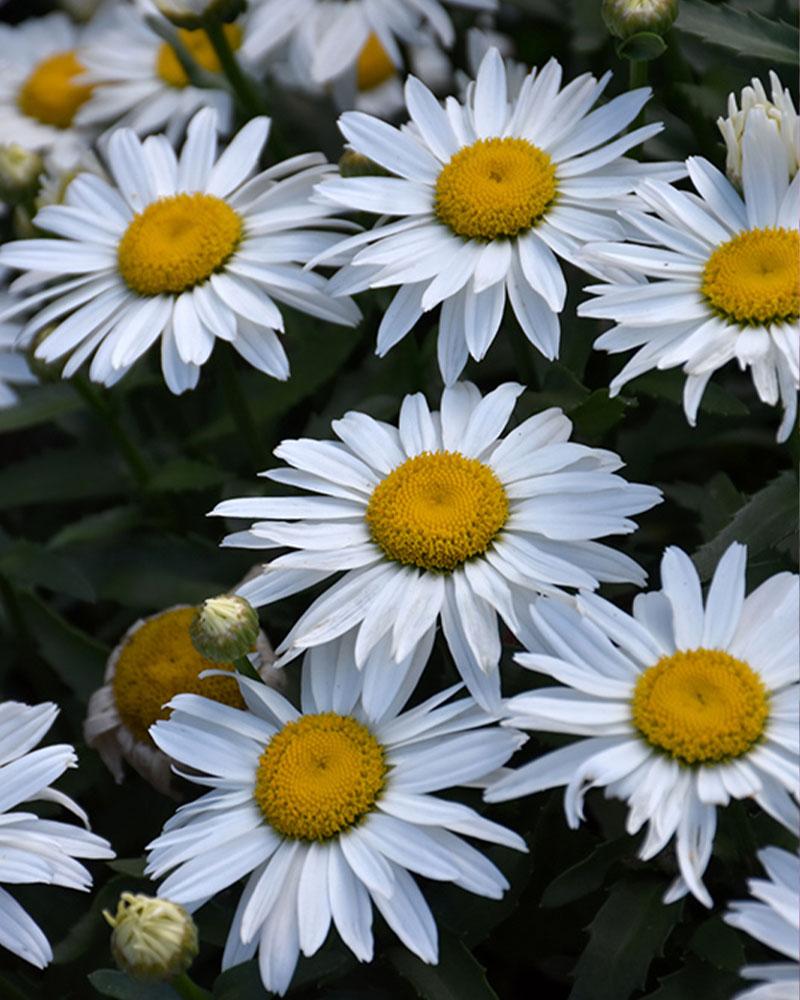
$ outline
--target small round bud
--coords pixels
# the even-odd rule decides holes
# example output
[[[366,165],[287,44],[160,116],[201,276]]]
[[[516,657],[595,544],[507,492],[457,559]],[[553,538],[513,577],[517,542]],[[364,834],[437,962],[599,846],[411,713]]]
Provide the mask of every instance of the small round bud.
[[[204,657],[215,662],[231,662],[254,650],[260,631],[257,613],[247,600],[234,594],[225,594],[205,600],[198,608],[189,629],[192,642],[196,650]]]
[[[339,172],[342,177],[383,176],[388,176],[388,171],[362,154],[350,149],[345,149],[338,163]]]
[[[124,891],[120,897],[116,913],[112,916],[108,910],[103,910],[103,916],[112,928],[111,950],[117,966],[128,975],[138,980],[165,981],[185,972],[192,963],[199,950],[197,929],[191,915],[181,906],[168,900]]]
[[[678,14],[678,0],[603,0],[601,11],[603,18],[610,33],[621,39],[626,39],[636,34],[644,32],[662,35],[671,27]]]
[[[177,27],[195,30],[209,23],[228,23],[234,21],[247,8],[247,0],[155,0],[156,5],[161,13]]]
[[[0,200],[12,204],[33,197],[39,189],[39,178],[43,171],[43,161],[38,153],[28,150],[15,143],[0,145]]]

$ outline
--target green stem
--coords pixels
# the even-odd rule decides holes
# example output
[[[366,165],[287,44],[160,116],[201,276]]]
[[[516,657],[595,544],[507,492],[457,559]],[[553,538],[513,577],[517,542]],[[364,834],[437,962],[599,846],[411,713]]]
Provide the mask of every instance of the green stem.
[[[212,994],[194,983],[186,973],[183,973],[171,980],[171,984],[174,990],[185,1000],[212,1000]]]
[[[21,642],[26,645],[32,645],[33,641],[17,597],[13,584],[4,576],[0,573],[0,596],[5,604],[9,620],[19,637]]]
[[[150,478],[150,470],[146,459],[136,444],[124,428],[115,409],[107,401],[83,376],[76,376],[70,381],[78,394],[101,419],[104,425],[114,439],[133,476],[140,487],[146,487]]]
[[[634,90],[646,86],[648,82],[649,73],[647,60],[630,60],[629,65],[629,90]],[[643,108],[630,127],[632,131],[641,126],[645,123],[645,113]]]
[[[225,75],[231,85],[242,108],[250,117],[266,113],[266,108],[260,92],[253,80],[243,71],[231,47],[222,25],[217,21],[209,19],[204,25],[204,29],[215,52]]]
[[[259,682],[263,682],[261,677],[246,656],[235,658],[234,664],[238,673],[255,680]]]
[[[218,83],[211,74],[207,73],[196,64],[181,41],[176,28],[169,24],[160,16],[146,14],[145,19],[149,27],[164,40],[173,51],[188,79],[193,86],[200,88],[218,87]]]
[[[223,385],[227,403],[235,424],[243,436],[253,459],[258,469],[262,469],[266,464],[266,455],[259,432],[245,393],[241,384],[235,364],[228,351],[220,351]]]

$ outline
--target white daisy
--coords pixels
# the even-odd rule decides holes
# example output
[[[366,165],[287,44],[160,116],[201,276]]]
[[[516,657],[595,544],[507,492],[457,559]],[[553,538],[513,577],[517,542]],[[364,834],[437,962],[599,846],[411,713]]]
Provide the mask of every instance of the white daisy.
[[[326,279],[299,266],[338,238],[327,229],[349,227],[309,200],[314,186],[332,170],[319,153],[297,156],[253,176],[270,127],[268,118],[253,118],[217,157],[216,115],[205,108],[193,118],[179,159],[164,136],[151,136],[142,143],[130,129],[118,129],[109,140],[106,159],[117,187],[84,173],[70,183],[62,205],[44,207],[35,218],[37,226],[62,238],[22,240],[5,244],[0,250],[0,263],[34,272],[21,278],[26,292],[15,310],[7,310],[0,318],[35,307],[40,309],[21,331],[26,339],[50,324],[58,324],[37,348],[36,356],[48,362],[69,356],[62,375],[68,379],[92,353],[91,378],[108,386],[116,382],[160,337],[162,370],[168,387],[177,394],[195,386],[217,338],[227,341],[254,367],[277,378],[287,379],[290,365],[276,332],[283,331],[283,318],[276,301],[338,324],[355,325],[361,315],[351,301],[331,298]],[[43,291],[31,292],[31,287],[48,281]]]
[[[764,810],[796,833],[800,828],[798,808],[798,699],[800,670],[797,628],[798,576],[786,573],[775,574],[745,599],[746,547],[733,543],[718,564],[704,604],[698,575],[689,558],[678,548],[668,548],[661,563],[662,590],[636,596],[631,617],[597,595],[579,595],[576,610],[557,600],[540,599],[531,610],[538,641],[547,652],[519,655],[518,663],[566,685],[523,693],[507,701],[508,724],[520,728],[579,734],[589,737],[533,761],[491,787],[485,796],[493,803],[565,784],[565,810],[569,826],[576,828],[583,816],[583,798],[590,788],[604,786],[608,795],[628,801],[627,831],[632,834],[649,824],[639,857],[650,860],[675,836],[679,876],[664,897],[668,903],[690,892],[707,907],[712,901],[701,879],[711,855],[716,825],[716,809],[732,799],[753,798]]]
[[[575,262],[586,241],[621,238],[625,234],[613,214],[649,167],[626,159],[622,154],[662,130],[661,123],[648,125],[608,142],[634,119],[650,95],[649,88],[632,91],[589,113],[610,79],[610,72],[599,81],[585,73],[560,90],[561,66],[554,60],[526,77],[517,99],[509,101],[505,65],[494,47],[483,57],[476,81],[463,104],[450,97],[443,108],[421,81],[409,76],[404,90],[412,125],[402,131],[356,111],[340,116],[340,129],[351,146],[395,176],[330,179],[318,187],[321,197],[351,209],[400,218],[347,240],[338,251],[361,249],[330,285],[339,295],[385,286],[401,286],[378,328],[377,353],[382,356],[410,330],[423,313],[442,303],[438,342],[439,367],[447,384],[459,377],[469,354],[480,361],[498,332],[507,297],[527,338],[550,360],[559,352],[559,314],[566,298],[566,284],[556,256]],[[684,173],[670,164],[656,168],[672,178]]]
[[[48,702],[33,707],[8,700],[0,704],[0,883],[15,884],[40,883],[88,891],[92,882],[90,872],[75,859],[111,859],[115,854],[106,840],[75,825],[41,818],[31,811],[11,811],[21,804],[37,800],[61,805],[77,816],[88,826],[86,815],[73,799],[49,786],[68,769],[78,764],[73,746],[62,744],[32,750],[51,726],[58,712],[57,706]],[[0,945],[38,968],[46,966],[52,959],[52,949],[43,932],[20,904],[0,886]]]
[[[147,873],[156,878],[175,868],[158,893],[193,910],[241,878],[249,875],[230,929],[223,958],[223,969],[257,956],[266,989],[283,994],[289,986],[300,952],[311,956],[323,945],[332,922],[359,961],[371,961],[373,952],[371,901],[400,940],[426,963],[438,962],[437,931],[434,917],[410,872],[456,885],[485,897],[500,898],[508,884],[500,870],[458,834],[525,850],[521,837],[460,804],[429,793],[476,782],[505,762],[525,737],[498,727],[468,698],[450,702],[454,687],[399,715],[421,671],[427,651],[421,651],[411,684],[402,684],[378,712],[365,707],[364,675],[353,664],[353,641],[339,640],[308,652],[303,668],[301,710],[263,684],[237,677],[249,711],[232,709],[193,695],[179,695],[171,701],[172,716],[151,729],[154,741],[175,760],[209,777],[188,777],[212,790],[179,810],[149,848]]]
[[[800,992],[800,886],[800,857],[776,847],[768,847],[758,852],[758,858],[768,874],[769,879],[749,879],[748,884],[751,894],[761,902],[742,901],[734,902],[724,918],[727,923],[745,932],[760,942],[789,958],[790,962],[744,966],[739,972],[744,978],[761,981],[762,984],[737,994],[735,1000],[796,1000]]]
[[[800,305],[800,234],[800,178],[790,184],[785,153],[778,131],[758,107],[749,112],[744,138],[743,199],[718,169],[701,157],[690,158],[686,165],[699,197],[657,181],[645,180],[636,192],[653,214],[622,212],[647,245],[611,243],[591,245],[586,258],[618,265],[635,275],[662,279],[645,284],[611,283],[587,288],[599,297],[579,306],[579,315],[613,320],[618,324],[595,341],[595,346],[614,353],[640,348],[610,384],[614,395],[630,380],[647,371],[682,366],[686,375],[683,404],[687,419],[694,426],[701,397],[712,374],[734,358],[742,369],[749,368],[759,397],[770,406],[781,401],[785,411],[777,439],[786,440],[796,419],[800,366],[798,348]]]
[[[20,328],[18,324],[12,323],[0,323],[0,409],[14,405],[18,399],[14,386],[35,384],[37,380],[31,371],[26,358],[23,353],[16,349]],[[0,291],[0,310],[9,303],[9,296]]]
[[[190,692],[236,707],[245,707],[232,677],[217,676],[201,679],[202,672],[219,665],[198,654],[191,641],[188,629],[197,609],[181,604],[136,621],[124,634],[108,659],[103,684],[90,698],[84,723],[84,737],[88,745],[96,749],[118,784],[124,780],[124,760],[158,791],[179,798],[180,792],[173,779],[170,760],[154,744],[148,733],[151,724],[170,715],[164,706],[175,694]],[[256,649],[255,664],[265,683],[280,687],[282,674],[271,667],[273,656],[267,637],[261,633]],[[235,665],[229,664],[226,669],[233,672]]]
[[[395,66],[400,67],[404,64],[400,45],[430,45],[431,34],[445,48],[451,47],[455,38],[454,28],[442,2],[436,0],[297,0],[288,5],[284,0],[257,0],[252,16],[252,33],[243,46],[243,54],[253,62],[260,61],[285,45],[295,33],[304,31],[309,22],[315,22],[314,31],[319,40],[311,65],[311,75],[314,82],[323,83],[337,78],[356,63],[357,58],[371,34],[375,35]],[[448,5],[477,10],[491,10],[496,8],[496,0],[443,0]]]
[[[361,666],[380,639],[391,633],[391,657],[400,662],[439,619],[454,659],[472,695],[486,708],[497,707],[500,691],[498,613],[513,632],[518,626],[515,599],[565,587],[595,589],[601,580],[644,582],[644,575],[634,562],[593,539],[634,531],[632,516],[659,503],[661,493],[652,486],[630,484],[615,473],[623,464],[617,454],[568,442],[573,425],[557,407],[533,416],[501,438],[523,386],[508,382],[482,398],[474,384],[463,383],[444,389],[440,412],[431,413],[421,393],[404,398],[397,428],[353,411],[331,425],[342,443],[307,439],[283,441],[274,453],[292,467],[265,471],[266,478],[323,496],[248,497],[221,502],[212,514],[256,519],[250,530],[231,534],[223,544],[251,548],[291,547],[298,550],[278,557],[237,591],[258,607],[305,589],[343,570],[345,575],[312,603],[277,650],[286,661],[357,626],[356,661]]]
[[[91,86],[80,79],[85,69],[80,57],[80,44],[86,34],[65,13],[55,12],[40,18],[30,18],[16,25],[0,24],[0,144],[13,143],[42,154],[52,169],[70,169],[77,161],[91,139],[92,131],[75,127],[76,113],[91,96]]]

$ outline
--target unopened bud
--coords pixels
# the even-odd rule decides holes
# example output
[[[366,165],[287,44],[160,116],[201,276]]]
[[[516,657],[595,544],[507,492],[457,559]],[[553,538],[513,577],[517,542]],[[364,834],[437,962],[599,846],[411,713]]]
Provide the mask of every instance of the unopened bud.
[[[39,178],[43,171],[43,162],[40,155],[13,142],[7,145],[0,145],[0,201],[14,204],[34,196],[39,188]]]
[[[383,176],[388,176],[388,171],[362,154],[350,149],[346,149],[338,162],[338,169],[342,177]]]
[[[104,909],[103,916],[112,928],[111,950],[118,967],[128,975],[139,980],[164,981],[184,973],[192,963],[199,951],[197,930],[191,915],[181,906],[168,900],[129,892],[122,892],[115,915]]]
[[[672,25],[678,15],[678,0],[603,0],[601,11],[604,20],[611,34],[621,39],[626,39],[636,34],[645,32],[660,35],[664,34]]]
[[[177,27],[193,30],[204,27],[207,23],[228,23],[233,21],[244,12],[247,6],[247,0],[155,0],[158,10]]]
[[[260,631],[257,613],[247,600],[234,594],[225,594],[205,600],[198,608],[189,628],[191,640],[196,650],[204,657],[215,662],[231,662],[254,650]]]

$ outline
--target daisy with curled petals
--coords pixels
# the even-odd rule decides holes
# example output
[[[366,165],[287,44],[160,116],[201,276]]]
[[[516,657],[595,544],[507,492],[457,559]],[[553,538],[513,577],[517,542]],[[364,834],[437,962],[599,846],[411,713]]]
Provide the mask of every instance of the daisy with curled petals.
[[[798,341],[800,334],[800,174],[790,183],[786,152],[776,124],[758,106],[749,112],[743,139],[743,198],[717,169],[702,157],[690,158],[686,164],[698,196],[652,180],[645,181],[636,191],[650,211],[622,213],[642,236],[643,243],[596,243],[586,251],[587,258],[624,267],[633,275],[659,278],[647,284],[611,283],[588,288],[598,297],[579,306],[580,315],[614,320],[617,325],[597,339],[594,346],[616,353],[638,347],[637,352],[610,384],[614,395],[630,380],[647,371],[682,366],[686,376],[683,403],[688,422],[694,426],[701,397],[712,373],[734,359],[742,370],[749,368],[760,399],[770,405],[783,404],[784,416],[778,432],[780,442],[788,437],[796,419],[800,368]]]
[[[172,717],[150,729],[155,743],[173,759],[193,769],[188,778],[212,789],[190,804],[181,807],[149,849],[147,873],[156,878],[173,869],[158,893],[192,910],[244,876],[249,876],[230,928],[223,958],[224,969],[257,956],[265,988],[283,995],[290,984],[300,952],[311,956],[322,946],[332,925],[361,962],[373,959],[372,904],[406,946],[428,964],[438,961],[437,928],[432,914],[411,873],[457,885],[482,896],[498,899],[509,885],[500,871],[460,835],[525,850],[521,837],[459,803],[430,794],[467,783],[474,784],[508,759],[525,737],[499,727],[468,698],[452,701],[453,687],[402,713],[429,651],[421,649],[408,683],[389,682],[389,694],[373,702],[363,673],[356,668],[351,638],[309,651],[303,664],[301,710],[269,687],[236,675],[248,710],[237,710],[194,695],[180,695],[171,700]],[[392,664],[383,663],[383,672],[392,677]]]
[[[761,985],[755,986],[737,994],[735,1000],[795,1000],[800,994],[800,877],[800,857],[777,847],[768,847],[758,852],[758,858],[768,875],[769,879],[749,879],[748,884],[751,894],[760,902],[740,901],[734,902],[724,918],[726,922],[787,957],[789,962],[750,965],[742,968],[739,974],[744,978],[760,981]]]
[[[35,224],[61,238],[13,241],[0,248],[0,263],[34,272],[33,281],[48,281],[46,288],[34,293],[26,275],[26,293],[13,311],[39,309],[21,331],[24,339],[55,323],[35,354],[47,363],[68,356],[62,375],[68,379],[93,353],[90,378],[105,385],[113,384],[160,338],[164,380],[175,394],[194,388],[217,338],[227,341],[254,367],[281,380],[289,376],[289,361],[275,332],[283,330],[283,318],[276,301],[338,324],[355,325],[361,315],[351,301],[333,299],[327,292],[327,280],[299,266],[338,238],[327,229],[349,227],[309,200],[314,186],[332,170],[320,154],[300,155],[253,176],[270,127],[268,118],[252,118],[217,157],[216,115],[205,108],[193,118],[179,159],[163,135],[141,141],[128,128],[115,131],[108,143],[108,166],[117,186],[83,173],[68,186],[63,205],[47,206],[36,215]]]
[[[0,703],[0,883],[16,884],[39,883],[62,886],[85,891],[91,887],[91,875],[77,859],[111,859],[115,854],[106,840],[73,824],[41,818],[31,811],[14,811],[18,805],[36,800],[57,803],[77,816],[88,826],[86,814],[71,798],[49,786],[68,769],[76,766],[77,759],[72,746],[60,744],[32,750],[52,725],[59,709],[51,702],[34,706],[9,701]],[[52,959],[52,950],[46,936],[25,910],[4,888],[0,887],[0,945],[38,968],[44,968]]]
[[[501,438],[523,386],[507,382],[483,398],[474,384],[462,383],[444,389],[440,412],[431,413],[421,393],[404,398],[397,428],[353,411],[331,425],[342,443],[304,439],[283,441],[274,453],[291,467],[266,471],[267,479],[322,495],[241,498],[221,502],[212,514],[256,519],[250,530],[228,536],[223,544],[257,549],[289,546],[297,550],[277,557],[237,591],[255,606],[266,605],[344,571],[344,576],[311,604],[277,650],[283,661],[357,627],[355,654],[359,667],[382,637],[391,635],[391,658],[400,662],[441,616],[443,632],[466,686],[479,703],[490,709],[499,706],[500,615],[514,632],[518,628],[516,600],[565,587],[595,589],[600,581],[645,581],[639,566],[594,539],[632,532],[636,526],[630,517],[659,503],[661,493],[651,486],[630,484],[615,473],[623,464],[616,454],[569,442],[572,424],[557,407],[535,415]]]
[[[647,88],[625,94],[590,112],[611,78],[582,75],[560,90],[561,66],[554,60],[526,77],[517,98],[509,101],[506,72],[500,53],[493,47],[484,57],[464,104],[450,97],[444,107],[418,79],[409,76],[404,90],[412,125],[401,130],[357,111],[343,114],[339,127],[352,148],[387,170],[392,176],[330,179],[319,186],[319,196],[338,205],[400,219],[376,227],[344,242],[337,252],[360,250],[331,282],[338,295],[377,287],[400,286],[378,329],[377,352],[381,356],[408,333],[423,313],[442,304],[438,341],[439,366],[446,384],[458,379],[469,354],[479,361],[491,345],[503,317],[507,296],[526,337],[550,360],[559,352],[559,314],[565,302],[566,285],[557,256],[574,262],[586,241],[623,238],[623,229],[613,215],[649,168],[673,179],[683,174],[683,167],[667,164],[654,169],[627,159],[622,154],[659,132],[662,124],[647,125],[609,142],[635,118],[651,93]]]
[[[662,590],[636,596],[631,617],[594,594],[579,595],[576,610],[559,601],[543,598],[531,609],[538,642],[547,652],[519,655],[520,665],[552,677],[565,686],[538,689],[507,701],[508,724],[519,728],[578,734],[589,737],[531,762],[487,789],[486,798],[493,803],[565,784],[566,821],[575,829],[583,817],[583,798],[591,787],[605,787],[606,795],[628,800],[628,833],[649,826],[638,856],[650,860],[675,837],[679,875],[666,894],[665,903],[690,892],[707,907],[713,902],[701,879],[711,856],[716,826],[716,809],[733,799],[751,798],[794,833],[800,833],[798,717],[800,658],[797,629],[798,576],[786,573],[775,574],[745,598],[746,548],[734,542],[718,564],[704,604],[698,574],[681,549],[668,548],[661,564]]]

